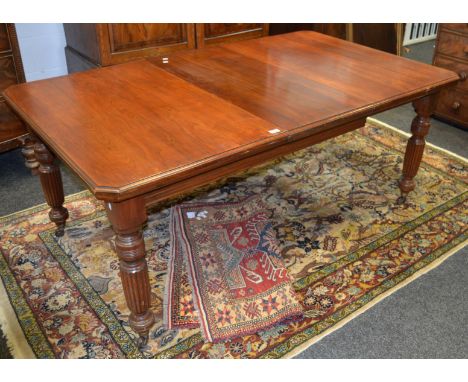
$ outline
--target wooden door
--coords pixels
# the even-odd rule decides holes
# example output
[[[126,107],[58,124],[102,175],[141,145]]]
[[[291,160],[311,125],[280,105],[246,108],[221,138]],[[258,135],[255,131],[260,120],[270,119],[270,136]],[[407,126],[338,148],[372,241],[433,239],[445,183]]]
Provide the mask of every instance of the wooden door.
[[[110,24],[98,24],[98,34],[101,44],[101,65],[104,66],[116,64],[139,58],[170,53],[178,50],[195,48],[195,41],[194,24],[178,23],[114,23]]]
[[[201,24],[196,24],[197,46],[198,48],[208,45],[217,44],[227,42],[260,37],[268,35],[268,28],[269,24],[255,23],[205,23]]]
[[[401,50],[403,39],[403,28],[404,24],[386,23],[352,23],[352,37],[350,40],[359,44],[391,53],[401,55]]]
[[[271,23],[269,26],[269,34],[272,35],[287,33],[304,30],[310,30],[329,35],[335,37],[343,39],[347,39],[347,24],[341,23]]]
[[[8,87],[17,83],[25,81],[24,73],[14,24],[10,24],[0,23],[0,152],[8,150],[19,146],[21,143],[19,139],[27,134],[26,129],[7,105],[1,93]]]

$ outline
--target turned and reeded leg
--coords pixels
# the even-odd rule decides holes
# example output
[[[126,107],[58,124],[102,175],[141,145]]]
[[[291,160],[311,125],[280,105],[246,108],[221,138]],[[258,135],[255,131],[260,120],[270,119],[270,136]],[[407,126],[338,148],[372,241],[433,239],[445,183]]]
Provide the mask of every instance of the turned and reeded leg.
[[[34,155],[39,164],[38,170],[45,198],[48,204],[51,208],[49,215],[51,221],[55,223],[57,227],[55,235],[59,237],[64,235],[65,223],[68,217],[68,210],[63,206],[64,200],[64,194],[62,180],[59,166],[57,165],[55,157],[42,142],[36,141],[34,145]]]
[[[126,201],[115,203],[106,203],[107,214],[114,230],[116,234],[115,242],[116,246],[117,254],[120,260],[120,275],[128,308],[131,312],[129,319],[129,323],[132,329],[139,334],[138,346],[141,348],[148,342],[149,330],[154,323],[154,315],[150,309],[151,297],[147,263],[145,257],[145,247],[142,232],[142,226],[146,221],[147,217],[145,205],[142,198],[134,198]]]
[[[406,149],[403,166],[403,175],[399,182],[399,186],[401,191],[401,195],[398,199],[397,203],[401,204],[405,202],[408,193],[415,189],[415,183],[414,178],[418,171],[422,158],[425,145],[425,136],[428,134],[430,126],[430,117],[433,111],[434,106],[435,96],[431,95],[417,100],[413,102],[413,106],[417,114],[417,116],[413,119],[411,127],[412,136],[409,138]]]
[[[25,166],[31,170],[32,175],[38,175],[39,162],[36,159],[34,151],[34,147],[36,140],[31,136],[29,135],[22,139],[21,138],[22,148],[21,152],[25,160]]]

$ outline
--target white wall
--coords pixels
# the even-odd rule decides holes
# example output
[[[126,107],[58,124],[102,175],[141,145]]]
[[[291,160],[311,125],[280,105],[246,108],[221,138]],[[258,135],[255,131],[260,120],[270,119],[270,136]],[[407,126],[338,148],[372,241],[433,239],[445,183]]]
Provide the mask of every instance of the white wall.
[[[26,24],[20,23],[16,23],[16,28],[27,81],[32,81],[67,74],[67,69],[64,51],[66,43],[63,26],[63,24],[38,24],[30,23]]]

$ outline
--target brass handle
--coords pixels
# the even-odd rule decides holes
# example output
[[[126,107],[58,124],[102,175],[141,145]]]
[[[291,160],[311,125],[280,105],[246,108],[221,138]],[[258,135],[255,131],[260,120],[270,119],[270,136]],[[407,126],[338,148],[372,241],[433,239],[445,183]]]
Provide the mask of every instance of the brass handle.
[[[455,101],[451,106],[454,111],[458,111],[460,109],[461,105],[461,103],[457,101]]]
[[[460,78],[460,81],[465,81],[467,78],[467,73],[464,71],[460,71],[458,74]]]

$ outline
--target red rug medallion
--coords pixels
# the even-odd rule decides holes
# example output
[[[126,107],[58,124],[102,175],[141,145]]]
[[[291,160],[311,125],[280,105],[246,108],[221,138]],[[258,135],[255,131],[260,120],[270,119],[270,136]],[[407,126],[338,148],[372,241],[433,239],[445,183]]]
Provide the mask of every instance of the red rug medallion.
[[[173,208],[171,219],[171,256],[167,280],[164,319],[167,328],[177,328],[200,327],[206,340],[212,342],[216,342],[233,338],[263,330],[281,322],[302,316],[302,308],[297,299],[289,276],[281,257],[272,223],[270,219],[271,213],[259,197],[253,197],[238,203],[202,204],[192,204],[180,205]]]

